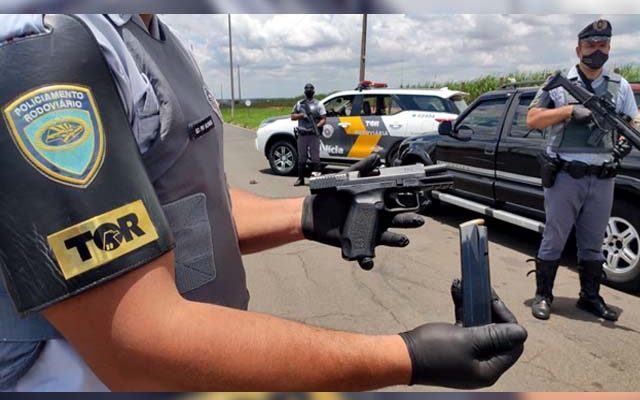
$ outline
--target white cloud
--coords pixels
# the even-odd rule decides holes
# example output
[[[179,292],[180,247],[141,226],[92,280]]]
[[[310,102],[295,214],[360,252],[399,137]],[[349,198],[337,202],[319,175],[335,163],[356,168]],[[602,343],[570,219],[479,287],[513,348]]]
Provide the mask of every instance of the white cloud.
[[[397,86],[401,84],[466,79],[491,74],[506,74],[512,72],[565,68],[577,62],[574,51],[578,32],[598,15],[460,15],[387,15],[371,14],[368,20],[367,51],[367,78]],[[361,15],[295,14],[232,14],[234,62],[240,65],[243,97],[288,97],[301,94],[305,82],[313,82],[320,93],[355,87],[359,69]],[[195,55],[211,88],[219,97],[221,84],[224,98],[229,96],[228,34],[227,15],[164,15],[165,19],[193,49]],[[614,34],[610,66],[639,61],[640,15],[611,15],[606,17],[612,22]]]

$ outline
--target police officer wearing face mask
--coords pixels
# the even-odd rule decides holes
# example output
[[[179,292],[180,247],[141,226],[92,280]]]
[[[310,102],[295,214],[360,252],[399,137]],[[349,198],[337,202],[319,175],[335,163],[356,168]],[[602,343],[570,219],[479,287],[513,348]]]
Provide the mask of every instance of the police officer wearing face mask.
[[[321,140],[319,135],[326,121],[326,111],[323,104],[314,98],[315,92],[314,86],[309,82],[304,88],[305,98],[297,102],[292,111],[291,120],[298,121],[297,134],[298,172],[298,177],[293,186],[299,186],[304,185],[304,172],[307,158],[311,159],[312,171],[312,176],[320,176],[320,150]]]
[[[530,128],[549,130],[546,152],[541,155],[543,171],[551,171],[549,180],[543,179],[546,219],[546,223],[541,244],[535,261],[536,291],[532,307],[533,316],[539,319],[549,319],[553,300],[552,289],[562,251],[571,230],[575,225],[578,253],[578,265],[581,289],[577,306],[582,309],[607,320],[615,321],[618,317],[617,312],[608,307],[599,293],[600,284],[604,274],[603,266],[602,243],[613,203],[615,167],[612,154],[619,149],[612,131],[596,144],[589,140],[593,128],[591,111],[579,104],[561,87],[548,92],[541,89],[532,102],[527,117],[527,123]],[[603,68],[609,56],[612,28],[609,21],[601,19],[586,26],[578,35],[577,56],[581,62],[569,70],[566,77],[576,85],[580,85],[599,96],[608,96],[615,103],[617,111],[633,118],[638,112],[630,85],[624,78]]]

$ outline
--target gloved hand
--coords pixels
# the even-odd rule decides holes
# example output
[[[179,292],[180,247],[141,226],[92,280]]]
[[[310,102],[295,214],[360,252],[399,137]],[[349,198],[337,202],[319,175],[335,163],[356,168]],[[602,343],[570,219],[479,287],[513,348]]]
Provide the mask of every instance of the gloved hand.
[[[452,286],[452,296],[454,301],[457,324],[433,323],[423,325],[411,331],[400,334],[407,346],[412,363],[412,371],[411,384],[435,385],[461,389],[474,389],[493,385],[503,373],[517,361],[524,349],[524,343],[527,337],[527,332],[516,320],[513,315],[493,291],[492,314],[493,324],[477,327],[465,328],[461,326],[460,321],[462,314],[462,296],[460,284],[455,290]]]
[[[617,160],[621,160],[625,157],[631,152],[632,148],[632,147],[626,139],[621,137],[618,141],[616,145],[614,146],[613,151],[612,150],[615,159]]]
[[[587,108],[580,104],[576,104],[572,106],[572,110],[571,119],[580,124],[586,124],[590,123],[593,119],[591,110]]]
[[[324,193],[307,196],[304,200],[302,216],[302,227],[304,238],[337,247],[342,247],[342,231],[352,203],[352,196],[346,193],[337,192],[337,193]],[[383,211],[378,214],[377,226],[378,230],[375,242],[376,246],[381,245],[393,247],[406,247],[409,243],[408,237],[402,234],[388,231],[388,228],[416,228],[422,226],[425,221],[419,214],[411,213],[391,214]],[[344,171],[359,171],[362,177],[370,174],[379,165],[380,157],[376,152],[374,154],[358,162]],[[373,267],[372,263],[367,269]]]
[[[492,287],[492,301],[491,305],[492,317],[492,323],[517,323],[517,319],[502,301]],[[454,314],[456,325],[462,326],[464,308],[463,307],[463,296],[462,283],[459,279],[455,279],[452,283],[451,288],[451,294],[454,305]]]

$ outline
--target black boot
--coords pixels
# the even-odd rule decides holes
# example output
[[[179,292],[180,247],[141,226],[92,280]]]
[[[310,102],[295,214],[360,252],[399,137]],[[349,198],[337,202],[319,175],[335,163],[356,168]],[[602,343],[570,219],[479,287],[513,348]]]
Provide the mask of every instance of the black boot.
[[[300,186],[304,185],[304,184],[305,164],[303,162],[302,164],[298,164],[298,179],[295,181],[293,186]]]
[[[528,273],[527,276],[532,272],[536,272],[536,290],[535,297],[532,304],[532,313],[535,318],[545,320],[549,319],[551,311],[551,304],[553,300],[553,296],[552,291],[554,282],[559,264],[559,260],[547,261],[537,258],[535,260],[536,268]]]
[[[591,261],[580,261],[578,266],[580,279],[581,291],[577,303],[577,307],[593,314],[606,320],[613,321],[617,321],[618,317],[617,312],[607,307],[603,299],[599,294],[600,284],[604,273],[602,261],[593,260]]]

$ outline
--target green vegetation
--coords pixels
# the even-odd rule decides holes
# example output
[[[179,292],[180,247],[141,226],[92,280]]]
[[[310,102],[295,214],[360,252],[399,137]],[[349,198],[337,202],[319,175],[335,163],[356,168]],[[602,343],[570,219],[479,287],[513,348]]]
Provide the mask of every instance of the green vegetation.
[[[260,105],[248,107],[239,104],[235,106],[234,114],[234,118],[231,118],[231,111],[229,107],[221,107],[222,116],[225,122],[251,129],[257,129],[261,121],[267,118],[283,115],[290,115],[293,105],[276,107],[270,106],[265,107],[264,104],[261,108]]]
[[[503,76],[485,76],[465,81],[429,82],[418,84],[405,85],[404,88],[422,89],[431,88],[439,88],[445,86],[453,90],[460,90],[470,94],[465,100],[469,103],[483,93],[500,88],[503,85],[512,82],[540,82],[555,71],[543,71],[523,73],[514,73]],[[299,96],[295,98],[268,99],[252,100],[252,107],[247,107],[243,104],[236,104],[234,118],[230,118],[230,108],[222,107],[221,111],[226,122],[252,129],[257,129],[261,121],[270,117],[282,115],[289,115],[294,104],[303,97]],[[615,69],[630,82],[640,82],[640,64],[627,64]],[[316,98],[320,99],[324,98],[326,94],[317,94]]]
[[[512,82],[539,82],[543,81],[555,71],[550,70],[524,73],[514,73],[503,76],[485,76],[465,81],[427,82],[420,84],[406,85],[405,88],[439,88],[445,86],[452,90],[461,90],[470,94],[466,99],[468,104],[483,93],[500,88],[503,85]],[[640,64],[627,64],[616,68],[617,72],[631,82],[636,81],[640,81]]]

